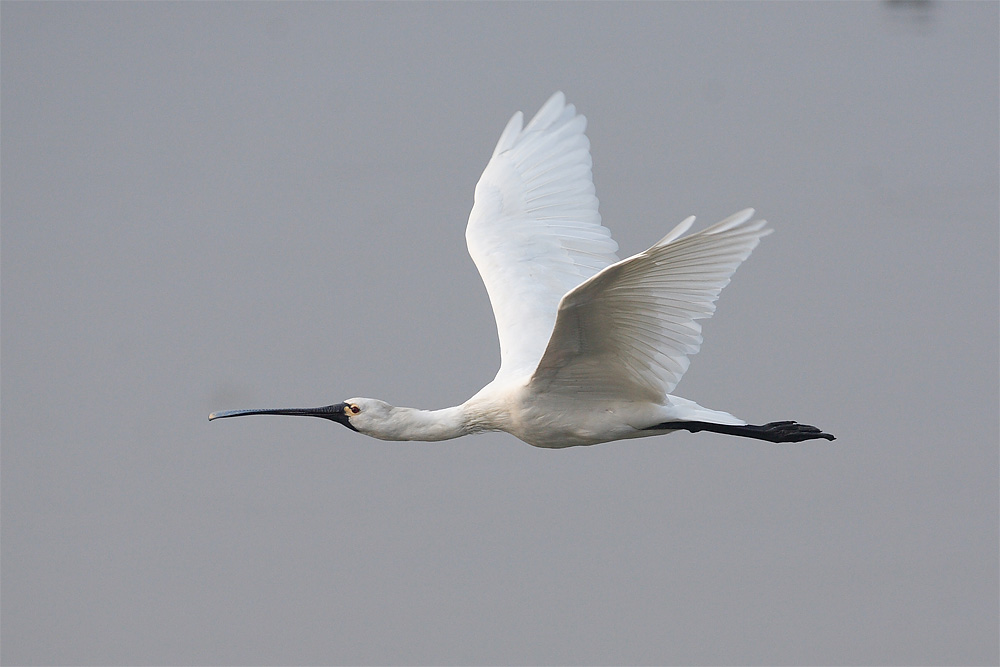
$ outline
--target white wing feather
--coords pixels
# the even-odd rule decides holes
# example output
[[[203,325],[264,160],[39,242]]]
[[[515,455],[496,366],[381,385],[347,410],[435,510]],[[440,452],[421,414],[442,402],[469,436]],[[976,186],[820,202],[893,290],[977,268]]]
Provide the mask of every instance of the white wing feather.
[[[501,352],[501,366],[498,376],[519,372],[527,376],[535,369],[553,330],[560,299],[570,290],[617,261],[617,244],[601,222],[592,176],[585,117],[576,113],[574,105],[566,105],[563,93],[555,93],[522,130],[522,112],[515,113],[503,131],[490,161],[476,186],[474,203],[466,233],[468,248],[486,286],[497,323]]]
[[[701,326],[696,320],[712,316],[716,300],[739,264],[747,258],[763,236],[771,232],[763,220],[749,222],[754,212],[750,208],[695,234],[678,239],[694,220],[690,217],[649,250],[608,267],[564,296],[551,338],[529,386],[535,392],[574,394],[661,403],[665,395],[672,391],[689,366],[688,357],[701,349]]]

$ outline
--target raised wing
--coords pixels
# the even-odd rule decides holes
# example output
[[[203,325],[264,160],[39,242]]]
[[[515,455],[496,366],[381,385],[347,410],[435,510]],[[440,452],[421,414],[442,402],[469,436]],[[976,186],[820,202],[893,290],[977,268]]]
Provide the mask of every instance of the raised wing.
[[[585,117],[577,114],[573,105],[567,105],[560,91],[549,99],[523,130],[521,112],[516,112],[505,128],[490,160],[475,189],[475,201],[466,231],[468,248],[486,286],[497,323],[501,353],[500,375],[519,372],[528,375],[536,368],[554,327],[559,300],[570,290],[618,260],[617,246],[608,229],[602,226],[592,176]]]
[[[754,210],[748,209],[695,234],[680,239],[695,218],[688,218],[649,250],[608,267],[567,294],[560,303],[557,320],[550,341],[530,382],[536,393],[567,393],[627,400],[661,402],[665,394],[671,392],[688,368],[690,355],[697,353],[702,342],[701,327],[696,320],[712,316],[717,298],[739,264],[747,258],[763,236],[771,232],[764,220],[750,221]]]

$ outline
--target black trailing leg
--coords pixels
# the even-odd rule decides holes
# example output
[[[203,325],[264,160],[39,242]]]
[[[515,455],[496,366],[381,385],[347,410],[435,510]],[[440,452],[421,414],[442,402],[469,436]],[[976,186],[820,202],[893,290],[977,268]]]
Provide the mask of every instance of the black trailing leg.
[[[647,428],[646,430],[687,430],[693,433],[701,431],[707,431],[763,440],[775,443],[800,442],[807,440],[823,438],[831,441],[835,439],[833,435],[821,431],[816,427],[791,421],[779,421],[768,423],[764,425],[727,425],[696,421],[675,421],[662,423]]]

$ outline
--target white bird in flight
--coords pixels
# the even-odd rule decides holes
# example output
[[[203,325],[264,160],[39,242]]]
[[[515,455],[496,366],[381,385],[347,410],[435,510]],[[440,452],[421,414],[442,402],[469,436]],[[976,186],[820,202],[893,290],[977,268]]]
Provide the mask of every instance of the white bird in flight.
[[[209,419],[261,414],[322,417],[384,441],[439,441],[480,432],[504,431],[536,447],[560,448],[685,431],[709,431],[781,443],[835,437],[815,427],[785,420],[756,426],[730,415],[671,394],[703,341],[698,320],[712,316],[719,293],[769,229],[747,209],[701,231],[683,237],[695,219],[688,217],[649,249],[621,261],[616,255],[618,247],[599,216],[585,118],[557,91],[525,127],[521,111],[509,120],[477,185],[466,234],[468,248],[486,286],[497,323],[501,356],[500,368],[494,380],[461,405],[433,411],[393,406],[380,400],[361,397],[319,408],[237,410],[211,413]]]

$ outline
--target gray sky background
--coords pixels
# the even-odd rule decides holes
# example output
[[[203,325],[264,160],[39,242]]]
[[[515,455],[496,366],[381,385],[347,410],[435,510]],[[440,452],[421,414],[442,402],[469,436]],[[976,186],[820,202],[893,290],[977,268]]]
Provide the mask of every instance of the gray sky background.
[[[6,664],[515,663],[644,664],[998,664],[998,3],[552,4],[4,3],[2,9],[2,663]],[[428,409],[460,403],[494,376],[499,353],[490,304],[463,242],[474,186],[507,119],[520,108],[529,116],[558,88],[588,116],[602,215],[627,255],[643,250],[689,213],[705,224],[752,205],[776,228],[735,276],[677,393],[757,423],[789,418],[821,426],[840,439],[783,446],[707,434],[685,434],[561,451],[538,450],[500,433],[440,443],[381,443],[320,420],[263,418],[207,423],[212,409],[328,404],[359,394]]]

